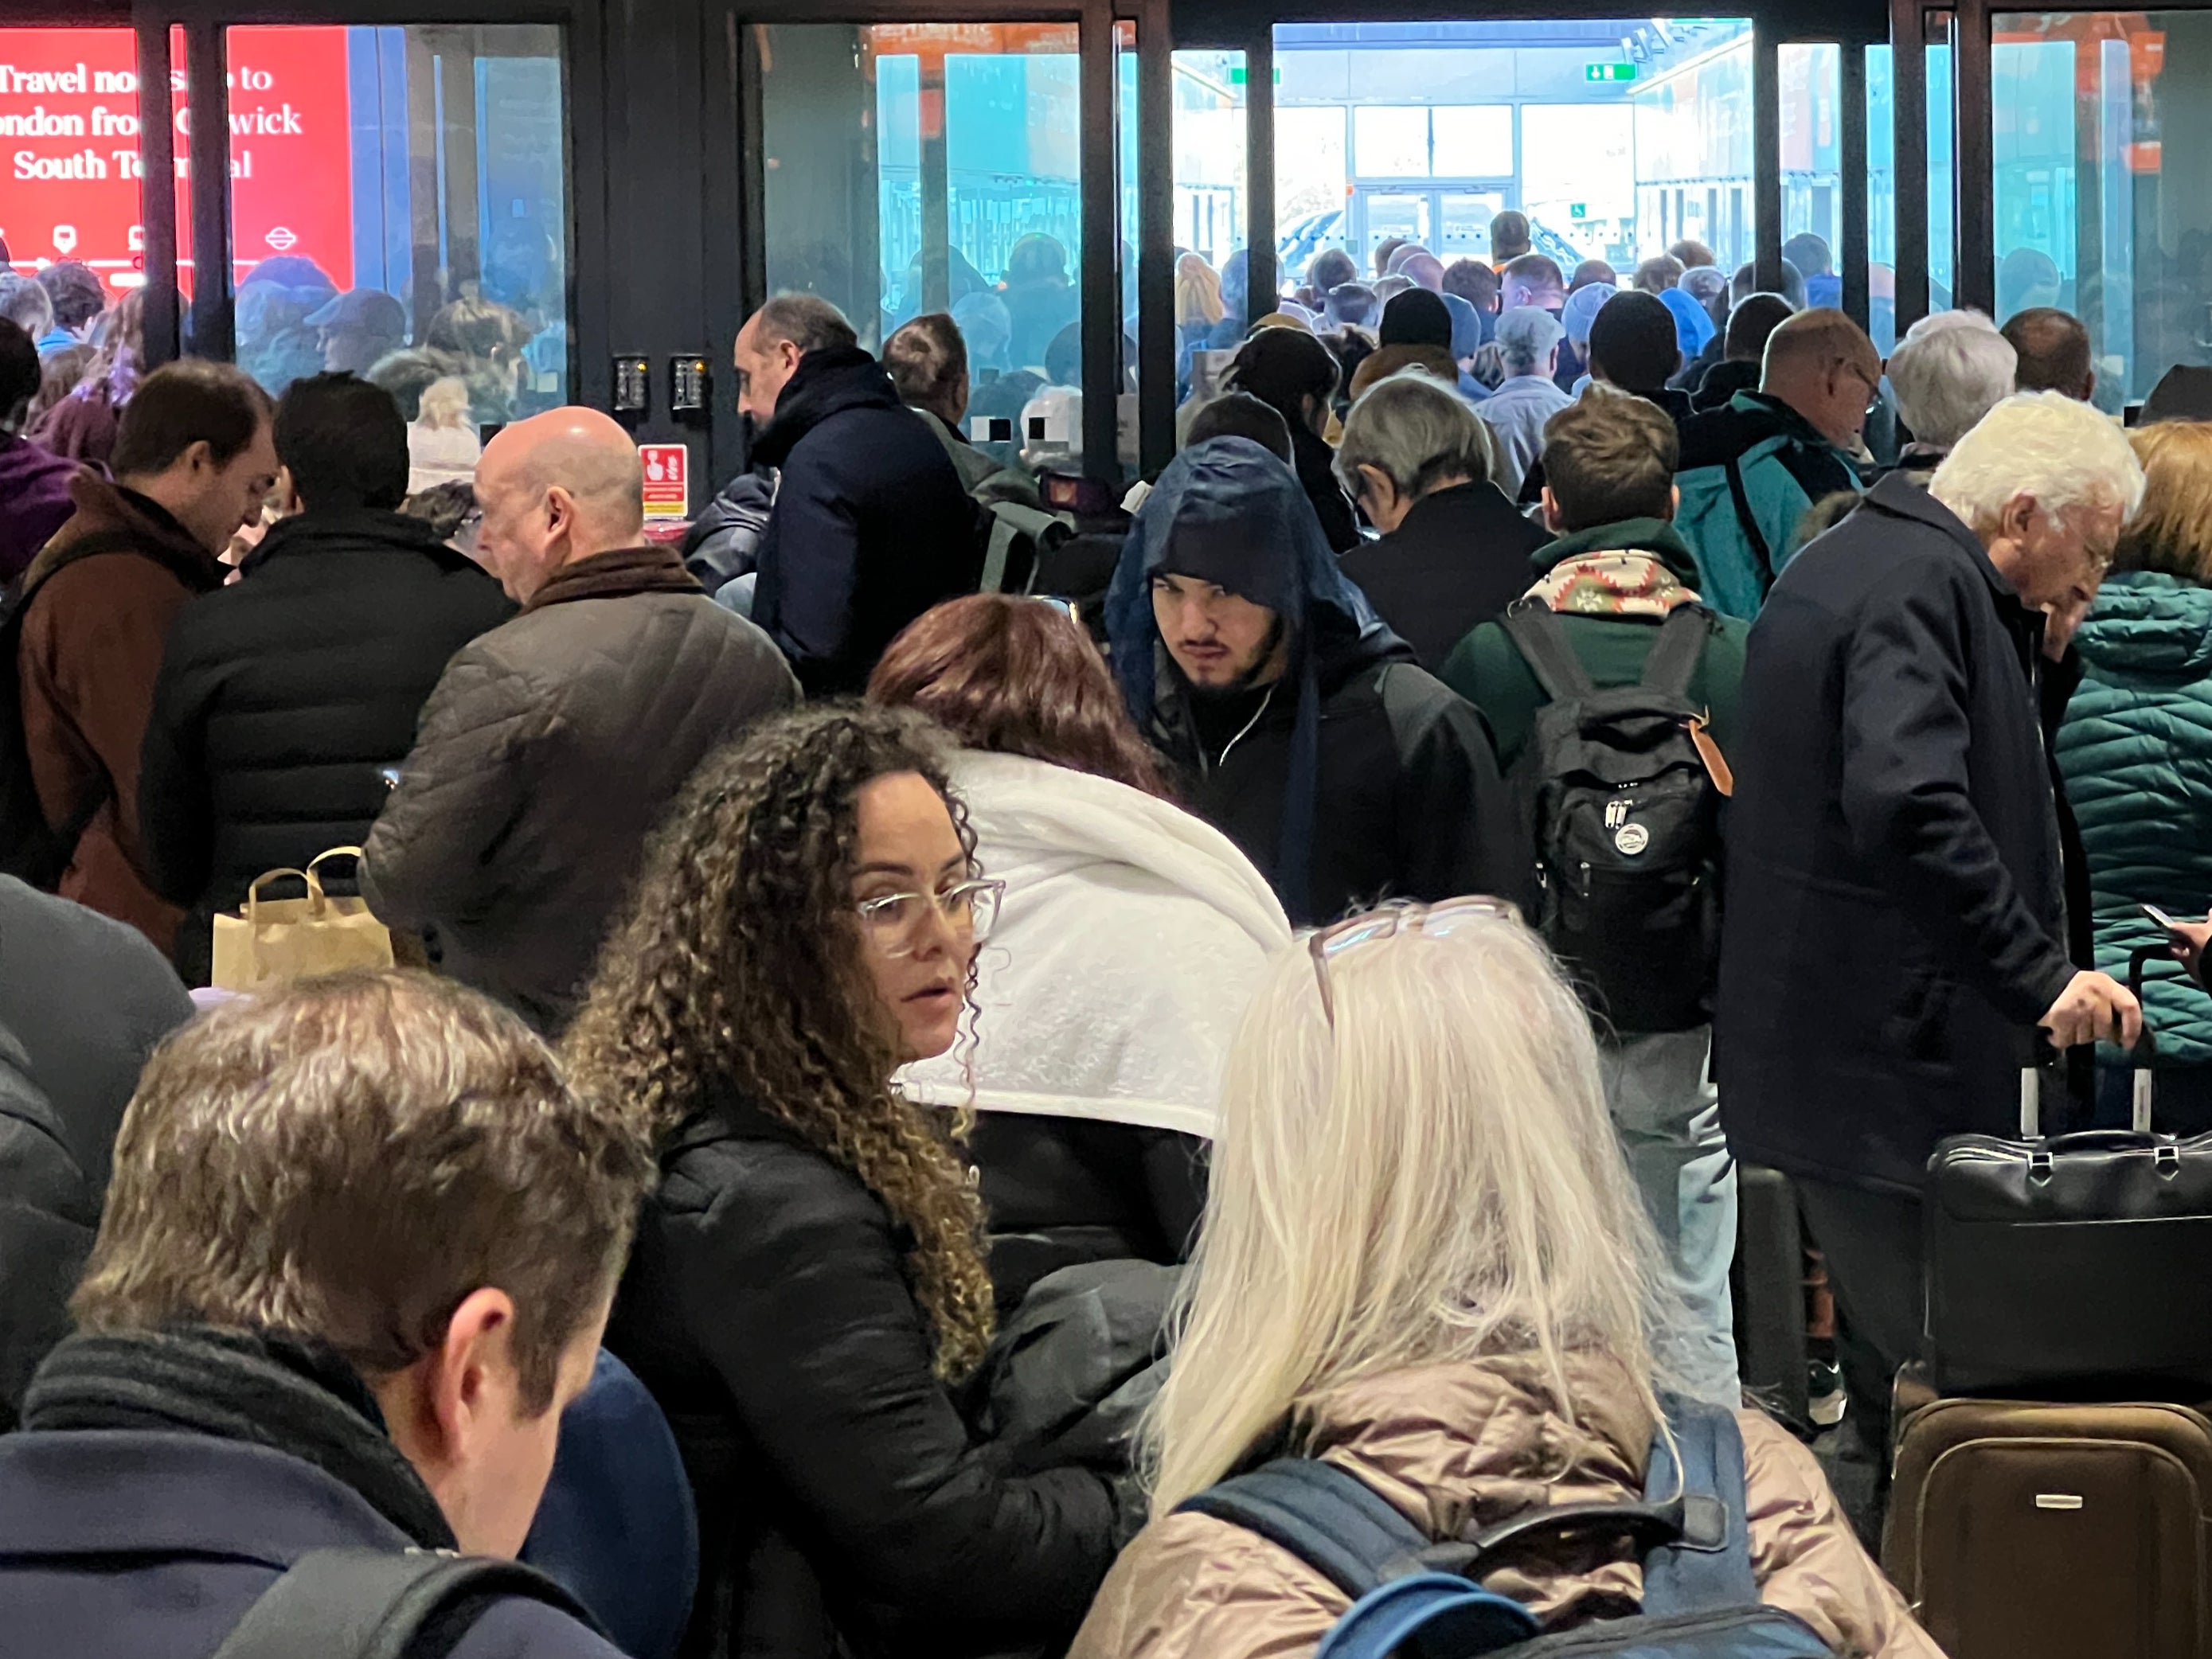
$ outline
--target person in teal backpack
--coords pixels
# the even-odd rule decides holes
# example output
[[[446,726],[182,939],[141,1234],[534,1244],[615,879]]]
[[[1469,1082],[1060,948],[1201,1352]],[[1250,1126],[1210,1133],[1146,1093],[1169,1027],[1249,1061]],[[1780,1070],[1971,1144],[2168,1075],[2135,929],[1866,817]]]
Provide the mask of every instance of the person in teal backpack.
[[[2057,739],[2057,756],[2085,844],[2093,897],[2096,966],[2123,978],[2132,951],[2160,943],[2164,931],[2139,908],[2148,903],[2185,920],[2199,916],[2212,899],[2212,425],[2178,421],[2148,427],[2131,435],[2148,485],[2142,507],[2118,541],[2114,565],[2075,639],[2084,672]],[[2157,1037],[2155,1127],[2185,1134],[2212,1130],[2212,1000],[2178,963],[2153,965],[2144,989],[2145,1020]],[[2100,1046],[2098,1121],[2121,1127],[2130,1121],[2130,1060],[2115,1048]]]
[[[1748,618],[1756,614],[1771,582],[1798,550],[1798,524],[1810,506],[1832,494],[1861,488],[1856,461],[1869,410],[1877,399],[1882,362],[1865,332],[1840,310],[1817,307],[1787,319],[1768,338],[1759,391],[1738,392],[1726,406],[1695,417],[1684,427],[1676,483],[1681,492],[1676,526],[1696,554],[1704,601],[1723,615]]]
[[[1225,1060],[1206,1219],[1184,1287],[1170,1370],[1142,1431],[1153,1518],[1114,1564],[1071,1650],[1071,1659],[1366,1659],[1391,1649],[1444,1659],[1543,1652],[1659,1654],[1686,1659],[1936,1659],[1937,1650],[1853,1537],[1811,1453],[1759,1410],[1690,1405],[1671,1391],[1664,1334],[1676,1317],[1656,1239],[1611,1139],[1597,1053],[1581,1002],[1535,933],[1496,900],[1466,898],[1368,912],[1278,951]],[[1685,1472],[1678,1523],[1620,1506],[1678,1489],[1668,1461]],[[1727,1577],[1682,1571],[1694,1493],[1706,1564]],[[1517,1541],[1479,1558],[1465,1540],[1512,1523]],[[1588,1504],[1606,1510],[1570,1530],[1559,1512]],[[1270,1486],[1280,1526],[1252,1525]]]
[[[1734,1401],[1738,1387],[1729,1278],[1736,1237],[1736,1181],[1709,1073],[1711,996],[1717,974],[1720,792],[1706,772],[1696,735],[1679,728],[1670,744],[1653,732],[1671,714],[1701,717],[1705,738],[1724,752],[1733,723],[1748,625],[1700,606],[1694,558],[1673,526],[1676,427],[1662,408],[1596,385],[1546,427],[1545,520],[1559,538],[1532,556],[1534,585],[1503,619],[1477,626],[1446,659],[1441,676],[1485,714],[1523,813],[1541,902],[1534,920],[1603,1016],[1605,1082],[1614,1124],[1689,1315],[1672,1359],[1686,1389],[1703,1400]],[[1625,784],[1595,803],[1579,796],[1568,781],[1595,761],[1599,770],[1618,759]],[[1578,802],[1602,817],[1596,846],[1571,850]],[[1658,679],[1670,655],[1682,665],[1679,709]],[[1571,655],[1556,672],[1539,668],[1547,635]],[[1547,689],[1552,678],[1583,700],[1569,708]]]

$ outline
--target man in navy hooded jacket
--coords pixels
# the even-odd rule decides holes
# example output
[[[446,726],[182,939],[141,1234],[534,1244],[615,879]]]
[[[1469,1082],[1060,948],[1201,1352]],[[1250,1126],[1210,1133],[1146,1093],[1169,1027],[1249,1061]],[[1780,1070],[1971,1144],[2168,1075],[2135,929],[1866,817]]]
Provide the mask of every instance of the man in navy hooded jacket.
[[[939,436],[925,419],[906,407],[885,370],[858,344],[852,329],[836,307],[812,295],[784,295],[770,300],[745,324],[735,345],[741,410],[760,427],[750,452],[755,465],[781,468],[773,510],[760,545],[752,619],[775,640],[810,697],[860,692],[888,642],[924,611],[944,600],[975,590],[982,565],[978,514]]]
[[[1324,923],[1388,897],[1432,901],[1471,892],[1521,897],[1510,815],[1487,730],[1476,710],[1427,672],[1340,572],[1297,476],[1278,458],[1248,439],[1224,437],[1193,446],[1170,465],[1137,514],[1106,601],[1115,672],[1137,725],[1182,769],[1187,803],[1236,841],[1272,884],[1294,923]]]

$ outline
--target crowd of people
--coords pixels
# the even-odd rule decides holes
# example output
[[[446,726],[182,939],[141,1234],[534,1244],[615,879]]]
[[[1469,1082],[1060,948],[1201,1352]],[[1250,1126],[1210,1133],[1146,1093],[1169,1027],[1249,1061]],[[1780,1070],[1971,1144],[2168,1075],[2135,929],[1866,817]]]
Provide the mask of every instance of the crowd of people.
[[[603,413],[550,408],[465,451],[475,388],[448,362],[407,394],[352,347],[270,389],[246,368],[94,345],[114,428],[100,453],[40,443],[43,333],[0,305],[0,563],[11,583],[0,738],[0,1650],[205,1654],[242,1620],[307,1631],[348,1593],[325,1550],[402,1560],[455,1654],[1170,1658],[1312,1653],[1351,1603],[1341,1582],[1208,1502],[1224,1480],[1278,1455],[1322,1457],[1439,1543],[1553,1505],[1630,1502],[1692,1429],[1735,1459],[1743,1582],[1838,1656],[1936,1655],[1874,1559],[1892,1381],[1921,1334],[1921,1182],[1940,1139],[2006,1129],[2036,1036],[2083,1055],[2082,1110],[2111,1114],[2146,1018],[2180,1119],[2212,1127],[2212,1022],[2194,959],[2212,891],[2200,778],[2212,692],[2212,440],[2192,421],[2124,430],[2092,406],[2087,335],[2063,313],[1929,317],[1884,362],[1802,244],[1776,295],[1686,243],[1635,268],[1561,270],[1504,214],[1486,264],[1400,244],[1316,255],[1295,296],[1247,325],[1241,272],[1177,263],[1188,404],[1181,453],[1103,523],[1054,521],[1036,474],[969,441],[973,346],[959,311],[911,316],[873,353],[818,295],[771,298],[735,341],[751,458],[679,549],[648,540],[635,442]],[[1740,1158],[1790,1175],[1833,1294],[1847,1462],[1878,1467],[1848,1508],[1794,1429],[1745,1401],[1730,1302]],[[262,879],[342,853],[399,967],[215,992],[210,939]],[[1492,1577],[1546,1631],[1635,1612],[1641,1557],[1602,1531],[1528,1552]],[[2177,955],[2138,1004],[2116,972],[2146,942]],[[1048,304],[1005,302],[1032,343],[1067,326]],[[536,1566],[471,1580],[448,1551]]]

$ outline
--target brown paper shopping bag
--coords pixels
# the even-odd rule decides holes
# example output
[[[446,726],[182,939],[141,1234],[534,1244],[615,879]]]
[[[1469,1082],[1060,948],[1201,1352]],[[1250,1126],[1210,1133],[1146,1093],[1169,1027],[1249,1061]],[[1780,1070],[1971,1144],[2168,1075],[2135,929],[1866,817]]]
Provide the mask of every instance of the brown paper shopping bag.
[[[248,993],[345,969],[390,968],[394,961],[391,935],[360,898],[328,896],[315,871],[325,860],[361,854],[359,847],[343,847],[325,851],[302,869],[283,868],[265,872],[251,884],[241,914],[217,914],[213,920],[211,986],[219,989]],[[269,899],[260,896],[264,885],[288,877],[303,881],[305,897]]]

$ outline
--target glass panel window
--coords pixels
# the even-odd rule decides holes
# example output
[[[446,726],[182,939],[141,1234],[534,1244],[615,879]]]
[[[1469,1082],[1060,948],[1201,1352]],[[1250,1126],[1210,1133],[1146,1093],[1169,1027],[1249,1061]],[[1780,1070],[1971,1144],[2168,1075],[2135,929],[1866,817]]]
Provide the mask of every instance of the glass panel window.
[[[1522,110],[1522,204],[1535,225],[1559,233],[1584,257],[1604,258],[1625,278],[1637,262],[1633,113],[1626,102],[1607,104],[1526,105]]]
[[[239,27],[227,31],[236,356],[239,362],[274,394],[298,378],[331,368],[362,372],[392,391],[411,422],[420,418],[427,389],[442,384],[430,420],[479,431],[565,402],[568,396],[566,139],[560,30],[543,26]],[[452,441],[424,426],[424,453]]]
[[[1242,52],[1179,51],[1174,53],[1173,131],[1176,198],[1175,237],[1177,245],[1195,252],[1217,270],[1230,253],[1243,246],[1247,157],[1245,58]]]
[[[1896,249],[1897,242],[1893,82],[1891,48],[1884,45],[1866,47],[1866,93],[1868,110],[1868,185],[1869,331],[1876,347],[1887,358],[1896,339]]]
[[[1955,95],[1953,50],[1949,44],[1952,14],[1931,14],[1929,40],[1925,55],[1928,143],[1929,264],[1930,313],[1954,308],[1956,173],[1954,167]]]
[[[1993,196],[1996,297],[2001,318],[2037,305],[2056,305],[2079,316],[2091,334],[2100,405],[2112,410],[2143,398],[2171,366],[2212,364],[2212,13],[2179,10],[2143,13],[1998,14],[1993,20]]]
[[[1351,157],[1347,140],[1347,110],[1341,105],[1311,106],[1278,105],[1275,111],[1276,198],[1275,226],[1279,242],[1279,270],[1302,277],[1315,254],[1328,246],[1351,251],[1364,278],[1371,276],[1360,243],[1352,222]]]
[[[1460,258],[1487,258],[1490,246],[1489,228],[1493,216],[1504,210],[1507,197],[1501,190],[1468,192],[1447,191],[1439,193],[1437,224],[1437,240],[1431,250],[1448,264]]]
[[[1369,106],[1352,109],[1353,164],[1359,177],[1424,178],[1431,173],[1429,143],[1429,112],[1426,108]]]
[[[1511,106],[1446,106],[1432,110],[1433,141],[1432,165],[1435,174],[1449,177],[1510,177],[1514,168],[1513,109]]]
[[[1740,20],[1730,20],[1692,37],[1696,49],[1669,58],[1658,75],[1633,82],[1634,161],[1638,201],[1636,244],[1645,257],[1685,238],[1707,245],[1723,269],[1732,270],[1755,257],[1753,216],[1753,129],[1750,27]]]
[[[814,293],[836,304],[872,351],[901,325],[922,313],[949,311],[961,329],[970,362],[970,433],[1030,434],[1032,411],[1048,435],[1030,459],[1062,465],[1080,456],[1082,123],[1079,29],[1073,23],[776,24],[756,29],[763,78],[763,207],[768,291]],[[1135,68],[1133,33],[1119,39],[1124,240],[1134,231]],[[1120,261],[1125,295],[1134,298],[1134,260]]]
[[[129,28],[52,28],[0,27],[0,260],[16,275],[28,278],[53,265],[74,262],[87,272],[82,289],[66,289],[60,317],[42,331],[42,351],[48,356],[88,339],[102,316],[144,281],[138,140],[139,118],[134,36]],[[37,299],[26,296],[27,310],[37,312]]]
[[[1370,249],[1386,238],[1428,245],[1431,227],[1429,195],[1377,191],[1363,194],[1359,203],[1364,212],[1365,231],[1362,244]]]
[[[1840,307],[1843,284],[1834,264],[1841,237],[1841,140],[1838,117],[1841,85],[1841,48],[1834,44],[1783,44],[1778,47],[1783,209],[1784,257],[1799,270],[1810,306]]]
[[[1187,400],[1195,391],[1196,353],[1226,347],[1245,314],[1234,307],[1245,258],[1247,166],[1246,61],[1242,52],[1178,51],[1173,54],[1174,241],[1182,252],[1175,276],[1175,316],[1177,345],[1178,402]],[[1304,267],[1283,274],[1303,277]]]

